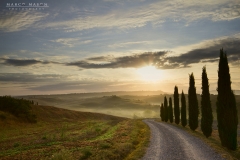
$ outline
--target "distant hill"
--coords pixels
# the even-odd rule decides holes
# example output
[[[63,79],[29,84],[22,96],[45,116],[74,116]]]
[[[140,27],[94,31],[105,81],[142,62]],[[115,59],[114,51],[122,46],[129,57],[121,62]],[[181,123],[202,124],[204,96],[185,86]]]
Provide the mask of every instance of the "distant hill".
[[[235,95],[240,95],[240,90],[235,90],[233,91]]]
[[[46,97],[53,96],[64,96],[68,95],[75,96],[73,95],[79,96],[84,98],[91,97],[107,96],[118,95],[116,96],[127,95],[134,95],[141,96],[154,95],[165,94],[167,93],[160,90],[156,91],[120,91],[104,92],[94,92],[78,93],[63,94],[59,94],[43,95],[33,95],[19,96],[15,96],[20,98],[25,97],[32,97],[36,96],[39,97],[43,97],[48,96]]]
[[[33,105],[31,109],[31,111],[35,116],[36,114],[37,123],[47,122],[48,123],[60,121],[75,121],[98,120],[113,120],[120,121],[125,119],[127,118],[117,117],[115,116],[98,113],[84,112],[76,111],[60,108],[49,106],[37,105]],[[19,120],[19,118],[7,112],[0,111],[0,126],[11,125],[12,123],[15,127],[16,124],[24,123],[24,121]]]
[[[240,95],[240,90],[233,90],[234,94],[236,95]],[[211,94],[213,94],[217,95],[219,93],[215,90],[210,91]]]
[[[67,109],[81,111],[102,113],[112,115],[125,117],[132,118],[134,117],[151,118],[159,117],[159,108],[160,104],[164,102],[164,96],[173,98],[173,94],[161,94],[160,95],[161,91],[144,92],[113,92],[93,93],[72,94],[58,95],[51,95],[29,96],[23,97],[32,101],[37,102],[42,105],[49,106],[54,106]],[[216,119],[216,105],[217,95],[211,94],[211,101],[214,115],[214,119]],[[239,117],[240,121],[240,95],[236,95],[236,101],[238,109]],[[198,101],[199,105],[199,110],[201,111],[200,106],[201,108],[201,95],[197,94]],[[185,94],[186,100],[188,106],[188,96],[189,95]],[[151,114],[145,114],[150,112],[151,110]],[[121,93],[123,95],[117,95]],[[135,94],[139,93],[139,95]]]
[[[108,115],[99,113],[84,112],[76,111],[60,108],[49,106],[34,106],[33,109],[33,113],[37,116],[37,120],[49,122],[52,121],[61,120],[61,119],[66,121],[79,120],[84,120],[82,121],[89,120],[121,120],[125,119],[125,118]]]

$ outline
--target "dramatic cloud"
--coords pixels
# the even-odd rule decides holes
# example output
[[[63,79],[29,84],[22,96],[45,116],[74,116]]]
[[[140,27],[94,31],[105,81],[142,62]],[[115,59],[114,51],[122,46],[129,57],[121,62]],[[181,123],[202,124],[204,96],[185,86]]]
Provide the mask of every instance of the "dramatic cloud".
[[[47,64],[52,63],[59,64],[61,63],[49,61],[43,61],[32,59],[12,59],[4,58],[0,58],[1,61],[3,61],[2,63],[6,65],[17,66],[28,66],[38,64]]]
[[[51,63],[56,64],[60,64],[70,66],[76,66],[82,69],[120,68],[139,68],[145,66],[151,65],[157,68],[162,69],[173,69],[190,67],[192,63],[193,64],[200,63],[214,62],[218,61],[220,48],[224,48],[225,51],[227,51],[228,58],[230,63],[235,64],[239,63],[240,57],[240,50],[239,46],[240,42],[240,34],[229,37],[224,37],[216,39],[204,41],[198,44],[193,45],[188,48],[188,51],[177,56],[173,56],[175,52],[169,51],[149,52],[116,57],[112,55],[105,56],[91,57],[81,60],[73,62],[65,63],[67,62],[62,62],[46,61],[31,59],[16,59],[0,58],[3,64],[7,65],[18,66],[28,66],[38,64],[47,64]],[[171,54],[171,56],[168,55]]]
[[[152,52],[137,54],[130,56],[124,56],[120,57],[108,56],[92,57],[84,60],[73,62],[66,64],[72,66],[77,66],[84,69],[112,68],[137,68],[149,65],[153,65],[160,69],[172,69],[190,67],[191,64],[198,63],[214,62],[218,61],[219,55],[219,51],[222,47],[227,52],[228,58],[230,63],[239,63],[240,55],[240,50],[239,46],[240,42],[240,36],[239,34],[232,37],[225,37],[217,39],[205,41],[200,43],[201,44],[196,44],[194,48],[190,48],[186,53],[181,54],[177,56],[168,56],[168,52],[164,51],[160,52]]]
[[[240,49],[240,5],[239,0],[206,0],[200,1],[190,0],[90,0],[65,2],[65,0],[48,0],[48,7],[43,10],[23,10],[19,7],[13,11],[5,6],[8,0],[2,0],[0,9],[0,68],[0,94],[11,94],[62,93],[74,91],[80,92],[122,89],[149,89],[150,81],[146,85],[134,83],[138,81],[146,81],[145,77],[152,79],[149,75],[159,75],[157,79],[163,85],[158,88],[167,88],[168,92],[172,90],[172,86],[183,82],[187,87],[188,73],[194,72],[196,75],[200,75],[202,66],[206,64],[211,72],[211,78],[217,79],[216,73],[220,48],[226,49],[231,70],[232,81],[236,82],[239,78]],[[212,88],[216,88],[215,82],[211,82]],[[31,0],[25,0],[24,3],[31,3]],[[144,67],[150,69],[144,71]],[[135,84],[135,88],[130,88]],[[151,89],[156,89],[156,86]]]
[[[163,52],[149,52],[140,54],[136,54],[131,56],[115,57],[116,58],[112,57],[109,60],[109,57],[97,57],[89,58],[86,60],[85,60],[74,62],[69,63],[66,65],[73,66],[77,66],[81,68],[88,69],[96,68],[94,69],[101,68],[137,68],[149,65],[155,65],[160,62],[162,62],[162,60],[166,54],[169,52],[165,51],[161,51]],[[87,61],[88,60],[100,61],[107,60],[107,62],[103,63],[91,63]]]
[[[240,36],[239,34],[232,37],[227,37],[213,40],[209,40],[202,43],[197,47],[192,49],[186,53],[176,57],[170,57],[166,59],[170,64],[177,64],[180,66],[184,66],[186,67],[190,65],[190,64],[204,62],[202,63],[209,62],[214,62],[218,61],[220,51],[219,51],[222,47],[227,53],[228,59],[230,63],[239,63],[240,55],[240,48],[238,47],[240,43]]]

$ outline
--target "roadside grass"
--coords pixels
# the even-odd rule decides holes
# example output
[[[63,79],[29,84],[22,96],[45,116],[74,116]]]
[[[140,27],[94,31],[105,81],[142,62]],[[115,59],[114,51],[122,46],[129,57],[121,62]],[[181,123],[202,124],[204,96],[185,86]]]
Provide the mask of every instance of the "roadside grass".
[[[208,138],[205,137],[202,132],[200,127],[199,127],[194,131],[192,131],[189,127],[189,126],[184,127],[181,125],[176,125],[175,123],[171,123],[167,122],[167,123],[173,125],[186,131],[190,134],[199,138],[202,140],[220,154],[226,159],[229,160],[239,160],[240,158],[240,146],[238,145],[238,149],[235,151],[230,150],[224,147],[222,147],[218,132],[218,130],[214,129],[213,128],[212,136],[211,136]],[[166,122],[163,122],[159,119],[154,119],[159,122],[166,123]],[[238,136],[238,143],[239,145],[240,143],[240,136]]]
[[[13,120],[6,116],[6,120],[0,120],[0,159],[8,160],[13,159],[47,159],[51,160],[64,159],[88,159],[92,160],[99,159],[127,159],[132,160],[141,158],[144,154],[147,147],[150,136],[150,131],[147,125],[140,120],[134,120],[100,114],[88,113],[72,111],[52,107],[40,106],[36,106],[34,111],[38,118],[38,120],[36,124],[21,123]]]

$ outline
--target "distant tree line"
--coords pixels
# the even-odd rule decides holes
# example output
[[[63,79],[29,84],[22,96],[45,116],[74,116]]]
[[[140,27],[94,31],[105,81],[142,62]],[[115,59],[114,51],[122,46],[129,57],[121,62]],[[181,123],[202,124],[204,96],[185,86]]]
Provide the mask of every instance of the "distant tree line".
[[[231,88],[231,80],[229,70],[227,55],[221,48],[220,50],[220,56],[218,74],[218,87],[217,89],[218,93],[216,105],[217,107],[217,111],[218,131],[222,146],[229,148],[227,149],[236,150],[237,148],[237,131],[238,119],[236,102],[234,94]],[[174,115],[173,117],[172,101],[170,96],[169,101],[169,107],[168,105],[166,95],[164,98],[164,104],[161,105],[160,110],[160,116],[163,121],[168,122],[168,120],[172,123],[174,118],[176,124],[179,124],[181,120],[181,124],[184,128],[187,124],[186,111],[186,101],[185,96],[183,90],[181,96],[181,111],[179,105],[179,99],[178,88],[176,85],[174,88]],[[204,66],[202,70],[202,83],[201,106],[201,129],[204,135],[208,138],[212,133],[213,116],[212,111],[209,88],[209,83],[207,75],[206,66]],[[198,122],[199,110],[194,77],[193,72],[189,76],[188,102],[188,121],[190,129],[194,131],[198,128]]]
[[[7,112],[23,120],[28,122],[35,123],[36,121],[36,115],[32,114],[31,111],[31,105],[32,105],[35,103],[32,101],[21,99],[12,98],[11,96],[0,96],[0,110],[4,112]]]

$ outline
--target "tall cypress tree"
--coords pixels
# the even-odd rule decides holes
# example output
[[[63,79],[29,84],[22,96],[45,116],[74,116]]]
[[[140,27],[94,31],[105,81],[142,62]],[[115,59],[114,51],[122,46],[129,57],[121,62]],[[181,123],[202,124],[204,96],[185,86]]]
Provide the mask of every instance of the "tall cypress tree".
[[[201,111],[202,115],[201,120],[201,129],[204,135],[208,138],[210,135],[211,137],[212,129],[213,117],[211,104],[210,97],[209,88],[209,84],[207,75],[206,71],[206,67],[204,65],[202,72],[202,87],[201,104]]]
[[[160,112],[161,120],[164,121],[165,120],[164,113],[164,107],[162,102],[160,110],[161,114]]]
[[[180,120],[180,114],[179,103],[179,99],[178,88],[179,87],[175,86],[174,91],[174,111],[175,123],[178,124],[179,124]]]
[[[199,113],[198,104],[196,90],[195,86],[195,82],[193,72],[189,77],[189,83],[188,98],[189,106],[188,104],[189,108],[189,123],[190,129],[194,131],[198,126],[198,115]]]
[[[181,99],[181,123],[184,128],[187,124],[186,115],[186,101],[185,96],[182,90]]]
[[[171,96],[169,99],[169,104],[168,113],[169,113],[168,117],[171,123],[173,122],[173,114],[172,101]]]
[[[166,96],[164,98],[164,114],[165,120],[163,121],[167,122],[168,120],[168,104]]]
[[[232,150],[236,150],[237,146],[237,129],[238,121],[236,103],[235,97],[231,89],[231,83],[229,70],[228,61],[227,57],[226,52],[224,53],[223,49],[220,49],[220,58],[219,62],[218,79],[218,87],[217,92],[218,90],[217,104],[216,102],[217,107],[217,111],[218,129],[219,135],[221,142],[222,146],[227,147],[227,148]]]

